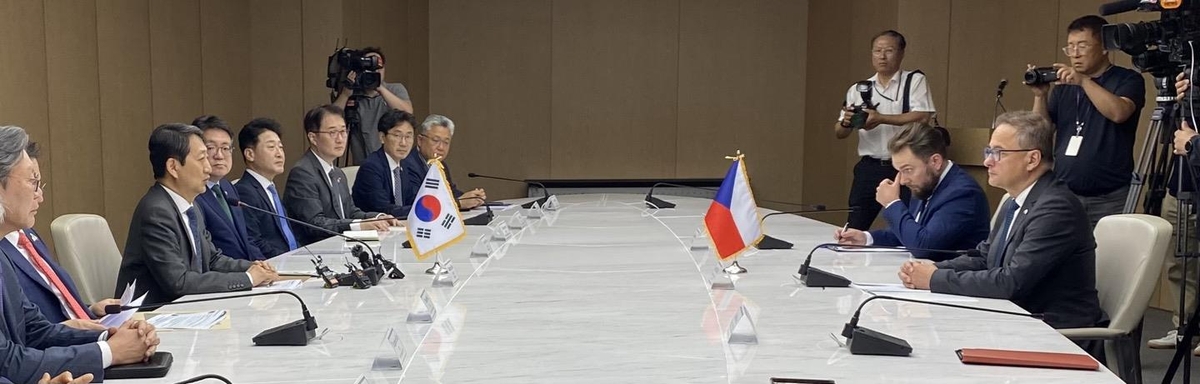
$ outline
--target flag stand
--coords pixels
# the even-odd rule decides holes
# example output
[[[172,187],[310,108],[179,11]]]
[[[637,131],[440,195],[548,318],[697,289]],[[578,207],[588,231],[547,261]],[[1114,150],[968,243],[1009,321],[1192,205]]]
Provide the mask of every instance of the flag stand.
[[[742,268],[736,259],[729,267],[725,268],[725,272],[732,274],[740,274],[748,272],[743,266]]]

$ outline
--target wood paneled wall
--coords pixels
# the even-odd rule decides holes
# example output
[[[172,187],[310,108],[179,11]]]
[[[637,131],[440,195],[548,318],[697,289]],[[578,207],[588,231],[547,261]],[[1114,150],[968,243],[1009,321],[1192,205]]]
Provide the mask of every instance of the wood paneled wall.
[[[284,139],[290,166],[306,148],[300,124],[305,109],[330,101],[324,84],[326,60],[340,38],[353,46],[378,45],[389,53],[387,80],[408,84],[420,112],[427,108],[428,73],[427,0],[398,1],[184,0],[42,1],[0,0],[0,124],[22,125],[42,146],[41,169],[49,187],[39,213],[38,229],[47,237],[52,219],[66,213],[96,213],[107,217],[118,243],[123,246],[130,216],[139,198],[153,182],[145,144],[152,128],[165,122],[189,122],[201,113],[222,116],[236,131],[252,117],[275,117],[285,128]],[[241,176],[241,155],[236,155],[233,177]]]

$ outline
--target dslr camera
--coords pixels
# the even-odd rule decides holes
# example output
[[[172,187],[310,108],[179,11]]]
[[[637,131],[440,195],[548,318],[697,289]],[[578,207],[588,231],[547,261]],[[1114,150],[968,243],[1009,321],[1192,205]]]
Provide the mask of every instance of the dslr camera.
[[[377,56],[368,56],[365,51],[343,47],[335,50],[328,60],[328,66],[326,86],[337,91],[343,86],[348,89],[357,93],[376,88],[381,84],[382,79],[378,70],[383,67]],[[355,78],[351,81],[349,74],[355,73]]]
[[[864,80],[855,83],[855,90],[860,93],[862,103],[857,105],[851,105],[851,116],[848,123],[842,123],[842,127],[860,129],[864,127],[868,116],[867,109],[876,109],[878,104],[872,104],[873,84],[871,81]]]

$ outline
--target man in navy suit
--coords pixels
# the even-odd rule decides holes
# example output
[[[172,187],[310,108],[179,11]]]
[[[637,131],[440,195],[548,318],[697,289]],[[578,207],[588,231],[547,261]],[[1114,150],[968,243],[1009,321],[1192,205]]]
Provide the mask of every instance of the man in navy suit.
[[[201,208],[214,244],[228,257],[252,261],[263,260],[272,255],[266,255],[251,241],[247,231],[246,220],[241,207],[228,204],[228,197],[240,202],[240,196],[232,184],[224,178],[232,168],[232,134],[226,123],[218,117],[210,115],[203,115],[193,120],[193,124],[202,130],[212,171],[207,182],[208,190],[196,197],[196,202]]]
[[[450,149],[451,141],[455,131],[455,125],[450,119],[441,115],[433,114],[428,116],[418,129],[416,142],[417,150],[411,152],[402,165],[408,181],[406,185],[420,185],[428,173],[428,160],[436,157],[440,158],[446,173],[446,181],[450,184],[461,209],[469,209],[484,204],[486,197],[484,190],[480,188],[465,192],[458,189],[451,176],[450,168],[445,159]]]
[[[408,156],[413,146],[415,119],[412,114],[402,110],[394,109],[380,117],[378,129],[382,148],[368,155],[360,167],[353,188],[352,198],[356,206],[365,211],[388,213],[396,217],[407,217],[418,188],[416,184],[410,184],[404,174],[402,163]]]
[[[989,235],[989,209],[987,200],[980,186],[963,170],[945,158],[946,142],[941,133],[925,124],[904,129],[888,143],[893,165],[898,171],[895,180],[883,180],[877,188],[876,199],[884,208],[883,215],[888,223],[888,228],[866,232],[855,229],[835,230],[835,236],[839,243],[846,244],[891,246],[946,250],[963,250],[973,248]],[[953,258],[956,254],[945,252],[931,252],[912,250],[915,257],[938,261]],[[901,184],[912,190],[912,197],[906,205],[899,197]]]
[[[159,342],[155,329],[143,321],[132,321],[106,331],[80,330],[47,321],[38,308],[25,297],[12,264],[5,259],[0,261],[0,376],[18,383],[36,382],[46,373],[56,376],[66,371],[78,375],[93,374],[97,382],[103,380],[104,369],[110,366],[141,362],[153,354]],[[32,161],[25,151],[29,137],[22,128],[11,126],[0,127],[0,233],[8,233],[32,226],[38,208],[43,199],[40,177],[35,172]]]
[[[281,128],[278,122],[269,118],[256,118],[243,126],[238,135],[238,144],[247,168],[236,186],[237,193],[242,197],[242,203],[251,206],[276,213],[281,216],[286,216],[286,210],[272,179],[285,171],[285,155],[280,133]],[[246,209],[245,216],[251,241],[267,256],[271,257],[291,251],[298,247],[297,240],[289,222],[262,212]]]
[[[29,301],[39,308],[48,321],[63,324],[73,328],[89,330],[107,330],[94,320],[105,315],[104,306],[121,303],[117,299],[105,299],[87,306],[80,296],[73,280],[54,260],[45,244],[37,233],[32,227],[7,233],[0,242],[0,254],[15,267],[18,282]],[[35,143],[30,142],[26,149],[26,154],[30,157],[36,180],[41,178],[40,167],[37,159],[39,150]]]

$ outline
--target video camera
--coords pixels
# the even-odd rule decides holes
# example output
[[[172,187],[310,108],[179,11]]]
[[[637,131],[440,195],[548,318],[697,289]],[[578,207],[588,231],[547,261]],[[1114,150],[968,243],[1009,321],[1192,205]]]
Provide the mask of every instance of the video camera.
[[[1200,49],[1200,6],[1194,0],[1125,0],[1105,4],[1100,7],[1100,13],[1105,16],[1133,11],[1162,13],[1159,20],[1146,22],[1110,24],[1103,26],[1101,33],[1106,49],[1118,49],[1132,56],[1132,64],[1140,70],[1155,76],[1159,102],[1173,101],[1175,96],[1174,77],[1182,71],[1192,71],[1189,67],[1194,59],[1193,46]],[[1185,100],[1189,102],[1196,100],[1195,87],[1191,87]],[[1190,105],[1182,110],[1185,117],[1191,115]],[[1157,81],[1158,77],[1167,81]]]
[[[360,50],[355,50],[344,47],[335,50],[328,60],[328,69],[326,86],[337,91],[343,86],[355,92],[360,92],[377,88],[383,80],[378,70],[384,67],[377,56],[367,56],[367,52]],[[350,72],[355,74],[354,81],[349,78]]]

